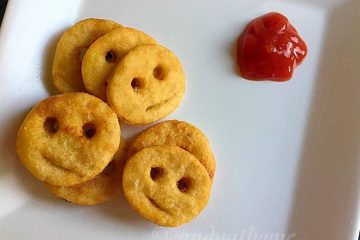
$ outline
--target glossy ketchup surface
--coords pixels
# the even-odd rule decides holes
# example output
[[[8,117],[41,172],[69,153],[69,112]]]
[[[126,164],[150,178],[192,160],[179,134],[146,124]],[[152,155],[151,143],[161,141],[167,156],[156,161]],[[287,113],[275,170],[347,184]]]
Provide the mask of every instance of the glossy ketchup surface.
[[[250,80],[261,80],[284,81],[291,79],[295,67],[301,63],[307,54],[307,47],[305,43],[299,35],[295,28],[292,26],[287,18],[279,13],[270,13],[252,20],[238,38],[237,53],[237,57],[239,69],[243,77]]]

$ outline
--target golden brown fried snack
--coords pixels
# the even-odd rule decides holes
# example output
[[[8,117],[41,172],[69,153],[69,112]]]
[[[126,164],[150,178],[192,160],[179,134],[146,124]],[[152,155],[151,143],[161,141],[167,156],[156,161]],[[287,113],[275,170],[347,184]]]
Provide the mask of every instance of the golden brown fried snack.
[[[185,76],[180,62],[176,56],[170,51],[164,47],[157,45],[143,45],[135,48],[128,53],[119,63],[115,68],[109,80],[108,89],[108,101],[115,111],[120,119],[129,124],[136,125],[142,125],[151,123],[166,116],[175,110],[179,105],[183,97],[185,89]]]
[[[118,149],[120,138],[120,127],[116,115],[110,107],[103,101],[91,95],[84,93],[67,93],[48,98],[39,102],[27,115],[18,132],[16,145],[18,154],[25,167],[36,177],[41,180],[53,185],[64,186],[69,186],[79,184],[91,179],[102,172],[111,160]]]
[[[124,139],[121,139],[119,149],[113,158],[113,159],[102,172],[93,179],[90,180],[78,185],[66,187],[57,186],[48,184],[48,188],[52,194],[58,197],[66,200],[73,203],[81,205],[93,205],[101,203],[109,200],[117,196],[122,190],[122,178],[123,168],[125,164],[126,152],[126,143]]]
[[[173,120],[169,120],[157,124],[149,128],[144,131],[134,140],[129,149],[129,155],[130,155],[146,147],[160,145],[172,145],[177,146],[187,151],[195,156],[205,168],[209,175],[212,181],[214,176],[216,166],[216,162],[209,143],[205,135],[197,128],[189,123],[183,121]]]
[[[81,72],[81,64],[83,55],[93,42],[100,37],[112,30],[121,26],[121,25],[110,20],[98,19],[91,18],[82,20],[77,23],[64,32],[57,45],[53,62],[52,73],[54,85],[60,93],[83,91],[85,91],[85,88],[83,84]]]
[[[177,226],[189,222],[199,214],[205,207],[209,201],[211,183],[207,171],[193,155],[179,147],[163,145],[145,148],[134,154],[127,162],[124,169],[123,178],[123,189],[126,198],[134,209],[141,215],[147,219],[159,225],[166,226]]]
[[[148,44],[156,44],[155,40],[146,34],[138,30],[131,28],[122,27],[114,30],[97,39],[90,47],[84,56],[82,63],[82,72],[83,80],[86,90],[90,93],[106,101],[108,79],[112,71],[116,65],[121,59],[124,56],[132,49],[137,46]]]

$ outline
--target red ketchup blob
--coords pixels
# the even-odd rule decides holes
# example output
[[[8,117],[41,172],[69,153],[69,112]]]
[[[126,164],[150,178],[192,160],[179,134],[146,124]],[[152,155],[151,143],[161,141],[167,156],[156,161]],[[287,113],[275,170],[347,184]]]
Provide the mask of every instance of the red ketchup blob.
[[[239,37],[237,48],[237,55],[238,65],[242,76],[247,79],[261,81],[259,80],[286,81],[291,79],[295,67],[301,63],[307,54],[307,47],[305,43],[286,17],[279,13],[269,13],[251,21]]]

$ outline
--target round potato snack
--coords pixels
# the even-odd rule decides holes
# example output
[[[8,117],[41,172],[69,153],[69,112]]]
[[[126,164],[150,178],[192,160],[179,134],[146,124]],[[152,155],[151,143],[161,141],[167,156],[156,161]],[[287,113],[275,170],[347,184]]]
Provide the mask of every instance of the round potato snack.
[[[156,44],[156,41],[141,31],[131,28],[121,27],[123,28],[118,28],[106,34],[95,41],[90,47],[84,56],[82,63],[82,75],[84,84],[87,91],[92,94],[106,101],[108,79],[113,69],[123,56],[136,46],[148,44]]]
[[[163,145],[145,148],[134,154],[127,162],[124,169],[123,178],[123,190],[126,198],[132,207],[141,215],[147,219],[159,225],[166,226],[177,226],[189,222],[194,218],[204,209],[208,202],[210,194],[211,185],[209,176],[206,170],[194,156],[188,152],[178,147],[174,146]]]
[[[175,110],[179,105],[183,97],[185,90],[185,76],[180,62],[176,56],[170,51],[164,47],[157,45],[143,45],[135,48],[128,53],[118,64],[111,75],[107,89],[108,97],[108,101],[122,121],[132,125],[143,125],[151,123],[166,116]]]
[[[113,158],[113,159],[102,172],[93,179],[90,180],[78,185],[66,187],[57,186],[48,184],[48,188],[52,194],[58,197],[66,200],[73,203],[81,205],[93,205],[101,203],[109,200],[117,196],[122,190],[122,174],[126,156],[126,144],[125,140],[121,139],[119,149]]]
[[[117,23],[110,20],[98,19],[89,18],[78,22],[63,33],[56,47],[53,63],[52,71],[53,83],[60,93],[86,91],[82,81],[81,68],[82,58],[85,52],[96,39],[112,30],[121,26]]]
[[[120,140],[120,128],[116,114],[113,111],[105,102],[91,95],[84,93],[66,93],[48,98],[39,102],[27,115],[18,132],[17,139],[17,152],[24,166],[36,177],[41,180],[53,185],[64,186],[69,186],[79,184],[91,179],[103,171],[111,160],[118,149]]]
[[[211,180],[213,180],[216,164],[215,159],[213,154],[209,143],[206,137],[199,129],[192,125],[188,123],[183,121],[173,120],[169,120],[157,124],[149,128],[144,131],[134,140],[129,149],[129,155],[130,155],[146,147],[160,145],[172,145],[177,146],[187,151],[196,157],[205,168],[209,175]]]

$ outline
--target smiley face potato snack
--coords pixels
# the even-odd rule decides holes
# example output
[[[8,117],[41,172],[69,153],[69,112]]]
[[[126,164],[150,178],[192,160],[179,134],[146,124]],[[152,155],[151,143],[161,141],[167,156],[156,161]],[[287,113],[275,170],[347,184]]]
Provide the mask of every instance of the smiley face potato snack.
[[[208,173],[202,164],[190,153],[176,146],[163,145],[144,148],[130,157],[125,166],[123,176],[123,188],[125,196],[132,207],[141,215],[147,219],[161,226],[177,226],[189,222],[194,218],[204,209],[208,202],[210,194],[211,182]]]
[[[90,19],[85,19],[77,23],[64,32],[57,44],[53,64],[52,70],[53,82],[55,86],[60,93],[83,91],[85,90],[82,79],[81,68],[83,55],[94,41],[103,35],[117,28],[121,27],[121,25],[110,20],[89,18]]]
[[[65,93],[65,94],[53,96],[39,102],[27,115],[18,132],[16,145],[18,154],[24,166],[37,178],[49,184],[61,186],[69,186],[79,184],[91,179],[103,171],[103,170],[109,163],[118,149],[120,140],[120,127],[115,113],[105,102],[91,95],[84,93]]]
[[[149,124],[166,116],[175,110],[179,105],[183,97],[185,90],[185,76],[180,61],[171,51],[160,45],[143,45],[135,48],[128,53],[119,63],[114,70],[109,80],[107,91],[107,96],[108,102],[122,121],[132,125],[142,125]]]

